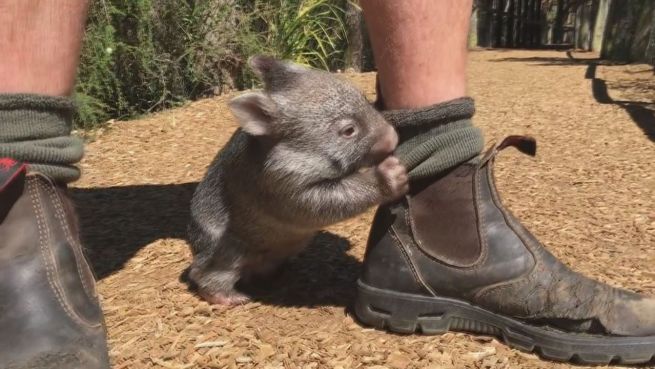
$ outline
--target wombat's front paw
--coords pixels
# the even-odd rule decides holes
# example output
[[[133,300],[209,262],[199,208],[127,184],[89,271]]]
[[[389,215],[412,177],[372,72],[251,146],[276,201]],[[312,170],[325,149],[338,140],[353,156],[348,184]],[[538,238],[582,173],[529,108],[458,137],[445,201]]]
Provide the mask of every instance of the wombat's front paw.
[[[389,156],[376,167],[376,172],[383,185],[383,192],[387,197],[384,201],[389,201],[394,200],[406,194],[409,190],[409,186],[408,175],[405,167],[401,164],[399,159],[394,156]]]

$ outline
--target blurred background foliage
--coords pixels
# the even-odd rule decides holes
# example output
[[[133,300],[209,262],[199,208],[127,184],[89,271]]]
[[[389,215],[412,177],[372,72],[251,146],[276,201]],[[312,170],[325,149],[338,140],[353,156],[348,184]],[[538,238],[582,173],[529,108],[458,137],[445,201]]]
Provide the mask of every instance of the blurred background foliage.
[[[358,71],[374,70],[374,61],[362,16],[356,0],[94,0],[90,10],[82,53],[76,95],[79,107],[76,122],[78,128],[89,129],[110,119],[127,119],[151,112],[179,105],[184,102],[233,90],[255,87],[258,82],[246,67],[247,57],[260,52],[322,69],[335,70],[348,67]],[[628,62],[644,62],[655,64],[655,0],[473,0],[468,46],[488,48],[548,48],[594,51],[602,58]]]
[[[126,119],[181,104],[185,101],[221,93],[229,90],[253,87],[256,82],[246,67],[247,58],[256,53],[266,53],[316,67],[332,70],[343,67],[347,32],[345,21],[346,0],[95,0],[90,10],[78,75],[76,98],[79,107],[76,122],[78,128],[89,129],[111,118]]]

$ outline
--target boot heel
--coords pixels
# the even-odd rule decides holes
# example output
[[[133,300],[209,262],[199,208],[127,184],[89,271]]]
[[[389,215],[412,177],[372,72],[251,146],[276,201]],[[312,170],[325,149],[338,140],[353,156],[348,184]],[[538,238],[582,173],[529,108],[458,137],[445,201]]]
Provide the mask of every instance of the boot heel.
[[[367,285],[358,280],[358,291],[355,306],[355,316],[363,323],[378,329],[407,334],[416,333],[431,335],[443,334],[449,330],[451,318],[446,307],[435,304],[426,297],[379,289]]]
[[[502,329],[496,325],[488,323],[484,312],[465,303],[447,298],[417,295],[385,290],[369,286],[360,280],[358,284],[358,292],[355,305],[355,314],[361,322],[379,329],[387,330],[397,333],[435,335],[442,334],[448,331],[462,331],[494,336],[502,336]]]

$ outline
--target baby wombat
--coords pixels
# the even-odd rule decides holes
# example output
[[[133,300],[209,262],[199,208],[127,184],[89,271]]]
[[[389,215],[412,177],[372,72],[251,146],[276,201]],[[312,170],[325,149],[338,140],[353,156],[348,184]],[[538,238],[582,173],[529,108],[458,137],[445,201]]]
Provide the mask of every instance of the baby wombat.
[[[249,65],[264,82],[263,92],[249,92],[233,99],[229,105],[241,126],[213,161],[192,199],[189,237],[194,259],[188,274],[204,299],[214,304],[237,304],[247,301],[248,297],[234,288],[237,281],[271,273],[286,259],[302,250],[321,228],[360,213],[375,205],[396,199],[408,191],[408,176],[397,158],[391,155],[399,139],[394,130],[353,85],[329,73],[258,55],[249,61]]]

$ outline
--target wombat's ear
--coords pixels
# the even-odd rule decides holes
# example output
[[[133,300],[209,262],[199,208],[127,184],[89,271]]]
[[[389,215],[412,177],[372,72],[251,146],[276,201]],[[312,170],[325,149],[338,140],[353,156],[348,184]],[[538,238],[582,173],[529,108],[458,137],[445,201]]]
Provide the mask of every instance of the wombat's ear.
[[[307,71],[307,68],[289,61],[281,60],[269,56],[257,55],[250,58],[248,61],[250,67],[259,77],[264,82],[266,90],[278,90],[283,88],[295,78],[300,73]]]
[[[280,68],[284,62],[269,56],[263,55],[256,55],[249,58],[248,63],[250,67],[258,76],[263,77],[267,75],[273,71]]]
[[[267,135],[272,133],[272,124],[276,110],[275,104],[269,97],[262,93],[256,92],[250,92],[237,97],[231,100],[229,104],[230,109],[237,119],[240,125],[245,132],[255,136]]]

